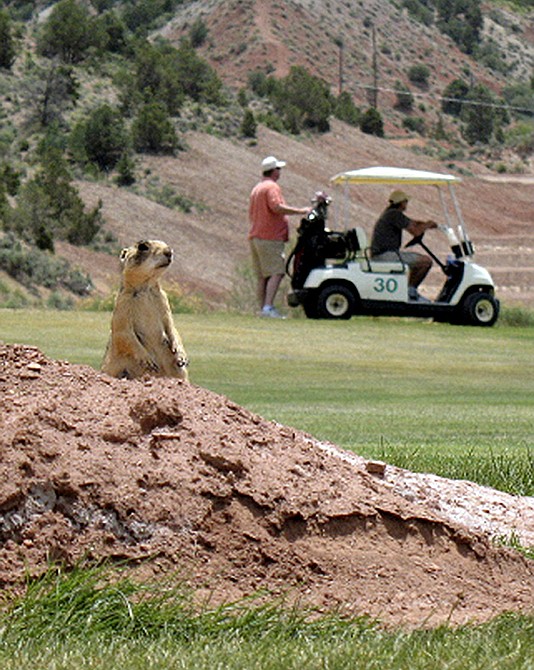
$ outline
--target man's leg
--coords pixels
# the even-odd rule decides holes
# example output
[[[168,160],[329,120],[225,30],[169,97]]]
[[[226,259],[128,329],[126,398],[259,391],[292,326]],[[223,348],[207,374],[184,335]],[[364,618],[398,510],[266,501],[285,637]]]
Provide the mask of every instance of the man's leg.
[[[417,288],[427,275],[432,265],[432,261],[430,257],[419,254],[417,260],[411,263],[410,264],[410,269],[408,282],[410,287]]]
[[[253,251],[253,262],[257,277],[257,298],[263,313],[272,316],[281,317],[274,308],[274,301],[280,285],[285,275],[284,242],[280,241],[260,240],[255,239],[251,241],[251,247]]]
[[[264,298],[264,302],[263,306],[272,306],[274,302],[277,292],[284,275],[280,274],[274,274],[267,278],[266,282]]]
[[[257,298],[260,309],[264,306],[266,298],[266,290],[268,278],[261,276],[259,273],[257,276]]]

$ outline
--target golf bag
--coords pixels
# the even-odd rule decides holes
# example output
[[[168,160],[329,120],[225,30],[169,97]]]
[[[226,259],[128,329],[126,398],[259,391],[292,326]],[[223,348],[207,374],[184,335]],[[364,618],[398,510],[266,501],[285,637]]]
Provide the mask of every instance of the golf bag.
[[[302,288],[311,270],[324,265],[327,258],[341,261],[347,257],[349,250],[347,236],[343,233],[330,231],[326,228],[327,210],[331,200],[326,194],[321,192],[315,194],[313,208],[306,217],[301,220],[297,233],[298,237],[296,244],[288,259],[285,270],[291,279],[291,285],[294,290]]]

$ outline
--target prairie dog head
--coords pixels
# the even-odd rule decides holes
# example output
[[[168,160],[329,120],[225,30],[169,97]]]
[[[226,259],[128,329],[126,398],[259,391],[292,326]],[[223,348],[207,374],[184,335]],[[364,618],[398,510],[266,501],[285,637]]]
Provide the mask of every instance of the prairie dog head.
[[[157,240],[141,240],[136,245],[123,249],[120,253],[120,259],[123,277],[126,283],[136,286],[159,278],[161,274],[165,271],[172,261],[173,251],[165,242]]]

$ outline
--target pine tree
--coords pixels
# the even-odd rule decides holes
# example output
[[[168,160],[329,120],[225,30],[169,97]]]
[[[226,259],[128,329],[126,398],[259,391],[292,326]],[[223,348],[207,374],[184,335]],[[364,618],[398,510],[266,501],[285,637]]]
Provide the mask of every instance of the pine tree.
[[[74,0],[61,0],[53,8],[48,19],[45,23],[38,41],[39,52],[48,57],[58,56],[64,63],[74,64],[83,60],[90,45],[92,37],[91,24],[91,17],[87,8]]]
[[[12,33],[12,29],[10,16],[6,10],[0,10],[0,68],[10,69],[15,59],[15,45]]]
[[[241,133],[244,137],[249,138],[255,138],[257,130],[257,123],[253,113],[250,109],[246,109],[244,113],[241,125]]]

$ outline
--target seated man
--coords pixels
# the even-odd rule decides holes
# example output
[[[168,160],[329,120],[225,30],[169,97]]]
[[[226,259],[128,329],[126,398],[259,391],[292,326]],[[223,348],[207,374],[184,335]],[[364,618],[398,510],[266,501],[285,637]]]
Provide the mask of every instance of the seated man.
[[[389,261],[402,260],[409,268],[408,287],[409,299],[414,300],[424,300],[418,293],[417,288],[430,270],[433,261],[427,256],[413,251],[400,251],[402,231],[405,230],[415,237],[420,235],[429,229],[437,228],[437,224],[433,220],[419,221],[409,218],[405,214],[409,198],[402,190],[395,190],[390,194],[388,206],[381,215],[375,225],[371,243],[371,258],[375,260]]]

